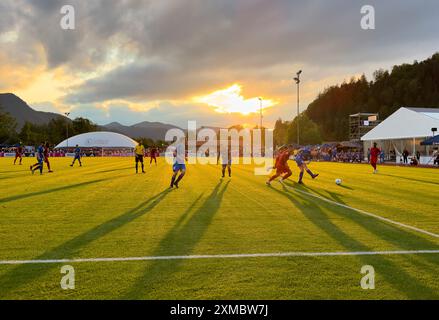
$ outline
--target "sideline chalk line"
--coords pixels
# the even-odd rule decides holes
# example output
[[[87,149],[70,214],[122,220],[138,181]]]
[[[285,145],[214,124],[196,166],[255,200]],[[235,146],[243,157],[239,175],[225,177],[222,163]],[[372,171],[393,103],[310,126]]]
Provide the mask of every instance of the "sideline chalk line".
[[[326,198],[321,196],[291,187],[284,184],[285,187],[290,190],[313,197],[326,202],[345,208],[352,210],[357,212],[391,224],[396,225],[400,227],[412,230],[421,233],[437,238],[439,238],[439,234],[431,232],[415,227],[405,224],[374,214],[361,209],[358,209]]]
[[[432,254],[439,254],[439,250],[401,250],[397,251],[369,251],[347,252],[301,252],[269,253],[239,254],[200,255],[172,256],[151,256],[137,257],[105,258],[88,258],[66,259],[29,260],[0,260],[0,265],[11,265],[34,264],[46,264],[69,263],[100,262],[115,262],[138,261],[176,260],[215,259],[265,258],[274,257],[314,257],[337,256],[353,256],[396,255]]]

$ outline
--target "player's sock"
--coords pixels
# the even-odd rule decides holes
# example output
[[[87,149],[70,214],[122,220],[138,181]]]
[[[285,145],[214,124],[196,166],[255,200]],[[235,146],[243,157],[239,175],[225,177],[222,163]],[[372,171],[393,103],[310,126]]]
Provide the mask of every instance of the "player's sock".
[[[222,178],[226,177],[225,176],[225,169],[223,166],[222,173]]]
[[[175,184],[175,185],[178,189],[178,184],[182,179],[184,177],[185,173],[181,173],[174,184]]]
[[[171,181],[171,189],[173,187],[175,182],[176,176],[177,175],[173,175]]]
[[[310,169],[308,169],[306,170],[308,174],[312,177],[314,176],[314,175]]]
[[[231,167],[228,167],[228,172],[230,178],[231,176]]]
[[[304,173],[302,170],[302,173],[301,171],[299,175],[299,179],[298,183],[300,183],[301,185]]]
[[[144,168],[144,164],[143,163],[141,164],[142,168],[142,173],[145,173]]]

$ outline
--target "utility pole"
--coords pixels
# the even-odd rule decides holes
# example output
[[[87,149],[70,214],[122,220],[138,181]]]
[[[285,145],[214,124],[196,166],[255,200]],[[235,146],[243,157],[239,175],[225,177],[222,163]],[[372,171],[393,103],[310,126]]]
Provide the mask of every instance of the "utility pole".
[[[67,148],[69,147],[68,143],[69,135],[69,130],[68,132],[69,127],[69,123],[67,120],[66,125],[66,133],[67,137],[66,142]],[[68,112],[64,113],[67,118],[69,117],[70,113],[71,112]]]
[[[297,126],[297,144],[300,145],[300,128],[299,124],[300,106],[300,81],[301,83],[300,76],[303,70],[299,70],[296,74],[296,76],[294,79],[297,85]]]

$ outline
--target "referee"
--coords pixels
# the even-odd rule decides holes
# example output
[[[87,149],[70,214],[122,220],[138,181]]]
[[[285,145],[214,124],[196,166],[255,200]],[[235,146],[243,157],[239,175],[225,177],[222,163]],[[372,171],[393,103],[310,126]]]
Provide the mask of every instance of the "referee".
[[[142,173],[145,173],[144,168],[144,159],[143,161],[145,151],[144,146],[143,146],[140,141],[139,144],[135,147],[135,151],[136,175],[138,172],[138,166],[139,162],[141,163],[142,171]]]

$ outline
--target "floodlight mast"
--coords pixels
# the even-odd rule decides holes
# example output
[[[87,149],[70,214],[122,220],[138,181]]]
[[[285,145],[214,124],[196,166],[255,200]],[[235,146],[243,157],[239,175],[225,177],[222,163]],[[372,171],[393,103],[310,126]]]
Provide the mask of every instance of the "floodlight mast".
[[[294,79],[297,85],[297,120],[296,118],[297,126],[297,144],[300,145],[300,128],[299,124],[300,106],[300,84],[301,80],[300,79],[300,75],[302,74],[302,70],[300,70],[296,73],[296,77]]]
[[[68,142],[69,137],[69,133],[68,129],[69,127],[69,123],[67,120],[66,125],[66,137],[67,135],[66,144],[67,148],[69,147]],[[71,112],[66,112],[64,113],[67,118],[69,117],[70,113]]]

